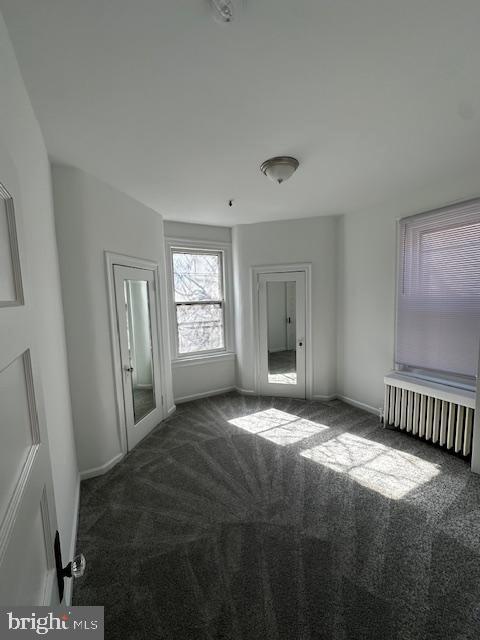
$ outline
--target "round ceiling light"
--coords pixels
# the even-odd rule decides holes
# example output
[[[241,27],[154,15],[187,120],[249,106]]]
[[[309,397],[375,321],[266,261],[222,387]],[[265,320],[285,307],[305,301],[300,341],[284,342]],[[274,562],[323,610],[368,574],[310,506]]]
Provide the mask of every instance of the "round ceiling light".
[[[281,156],[277,157],[271,158],[263,162],[260,168],[263,173],[273,181],[279,184],[290,178],[299,166],[299,161],[295,158],[287,156]]]
[[[224,23],[230,23],[233,19],[233,15],[234,13],[232,0],[211,0],[211,4],[214,11],[214,17],[217,22]]]

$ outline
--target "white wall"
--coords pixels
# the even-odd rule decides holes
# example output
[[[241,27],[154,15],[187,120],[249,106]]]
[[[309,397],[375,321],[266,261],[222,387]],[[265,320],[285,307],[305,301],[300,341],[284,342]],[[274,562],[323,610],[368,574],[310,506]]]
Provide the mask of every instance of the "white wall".
[[[371,213],[343,216],[339,224],[338,319],[337,390],[339,394],[377,410],[383,405],[383,376],[393,368],[393,355],[395,295],[396,227],[395,216]]]
[[[236,383],[235,374],[235,357],[213,358],[205,362],[172,362],[173,389],[175,401],[181,402],[208,394],[212,392],[220,392],[234,387]],[[164,226],[165,237],[180,239],[189,242],[194,246],[196,241],[216,242],[231,245],[231,229],[227,227],[212,226],[165,221]]]
[[[121,453],[115,396],[104,250],[155,261],[164,266],[163,218],[159,214],[80,170],[63,166],[53,166],[53,178],[55,213],[61,270],[74,424],[80,470],[85,471],[102,467]],[[161,301],[163,327],[167,330],[165,295],[166,284],[164,279]],[[169,388],[167,402],[169,407],[173,405],[170,374],[168,369],[166,383]]]
[[[336,298],[338,219],[335,215],[315,218],[237,226],[233,228],[233,253],[235,288],[235,309],[237,353],[237,384],[244,391],[254,390],[254,356],[252,302],[251,266],[312,262],[312,285],[313,361],[314,365],[313,380],[313,395],[327,396],[336,392]]]
[[[28,263],[30,283],[26,305],[32,305],[36,320],[36,343],[42,377],[44,403],[51,455],[57,517],[63,550],[66,557],[70,553],[76,515],[75,509],[78,484],[78,474],[73,435],[60,284],[51,191],[50,167],[42,136],[19,71],[3,19],[0,15],[0,142],[2,153],[10,157],[16,170],[16,180],[22,216],[23,235]]]
[[[395,293],[396,219],[451,202],[476,195],[474,176],[467,176],[454,186],[439,185],[409,194],[403,201],[346,215],[237,226],[233,228],[169,222],[164,222],[165,236],[192,241],[212,241],[228,244],[233,234],[234,281],[237,366],[233,357],[197,363],[172,362],[173,391],[176,401],[182,401],[238,386],[247,391],[253,390],[254,359],[252,334],[250,266],[311,261],[313,267],[313,308],[314,396],[329,396],[336,393],[373,409],[379,408],[383,401],[383,376],[393,365]],[[76,188],[63,187],[65,204],[73,196],[78,203],[85,197],[93,201],[87,227],[90,241],[96,246],[96,261],[101,247],[151,257],[159,249],[152,239],[159,231],[152,231],[150,215],[158,226],[159,215],[89,177],[77,172]],[[74,218],[71,228],[79,227],[70,237],[73,252],[77,251],[78,238],[87,233],[77,218],[78,205],[73,205],[66,214]],[[99,416],[107,416],[109,408],[102,405],[104,400],[97,398]],[[108,190],[108,203],[104,206],[106,197],[87,193]],[[99,245],[97,224],[103,215],[104,221],[100,226],[103,239]],[[82,195],[84,181],[101,186],[86,188],[87,196]],[[113,454],[110,438],[102,457]],[[95,271],[104,287],[103,266]],[[64,174],[75,170],[63,168],[54,170],[55,177],[61,170]],[[90,261],[90,253],[81,260]],[[137,224],[146,214],[145,223]]]
[[[230,227],[186,223],[164,220],[164,229],[165,237],[216,242],[231,242],[232,235]]]
[[[175,402],[180,403],[196,398],[226,391],[235,388],[235,357],[233,354],[227,358],[213,359],[206,361],[185,363],[187,362],[173,363],[173,385]]]

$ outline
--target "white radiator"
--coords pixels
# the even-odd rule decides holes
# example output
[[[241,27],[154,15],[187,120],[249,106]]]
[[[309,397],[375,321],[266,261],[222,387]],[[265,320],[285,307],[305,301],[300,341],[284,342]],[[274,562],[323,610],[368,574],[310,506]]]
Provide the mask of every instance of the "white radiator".
[[[384,426],[392,426],[467,457],[471,453],[475,405],[475,393],[446,386],[414,379],[402,374],[394,372],[385,377],[384,418]]]

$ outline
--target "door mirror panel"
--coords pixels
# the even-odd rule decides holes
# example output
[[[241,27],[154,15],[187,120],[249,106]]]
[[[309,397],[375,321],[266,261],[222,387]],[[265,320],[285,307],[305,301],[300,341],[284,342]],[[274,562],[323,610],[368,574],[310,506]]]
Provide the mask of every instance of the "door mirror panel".
[[[296,282],[271,281],[267,283],[267,328],[268,370],[268,382],[278,384],[297,384],[296,339]]]
[[[273,272],[258,273],[258,342],[257,365],[257,388],[260,394],[305,398],[306,392],[306,352],[305,345],[306,323],[306,273],[302,271],[293,271]]]
[[[151,327],[150,318],[148,282],[144,280],[129,280],[124,280],[125,306],[127,319],[127,337],[129,357],[129,363],[124,365],[124,372],[129,375],[134,411],[134,420],[136,424],[156,407],[153,374]]]

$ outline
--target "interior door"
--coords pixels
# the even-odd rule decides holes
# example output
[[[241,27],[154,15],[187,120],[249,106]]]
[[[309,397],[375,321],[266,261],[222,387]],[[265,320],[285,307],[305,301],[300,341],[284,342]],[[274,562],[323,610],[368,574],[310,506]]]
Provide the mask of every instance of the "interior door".
[[[118,265],[114,265],[114,275],[117,321],[122,371],[123,390],[128,451],[130,450],[156,426],[163,419],[162,399],[160,377],[160,356],[157,329],[155,271]]]
[[[305,351],[306,278],[304,272],[289,272],[285,273],[267,273],[258,275],[259,315],[259,390],[261,394],[305,398],[306,384]]]
[[[57,525],[48,441],[42,401],[38,358],[34,340],[34,326],[35,318],[30,299],[26,257],[21,235],[21,222],[13,175],[10,166],[0,152],[0,175],[6,186],[0,185],[0,606],[23,605],[56,605],[59,601],[55,578],[54,538]]]

